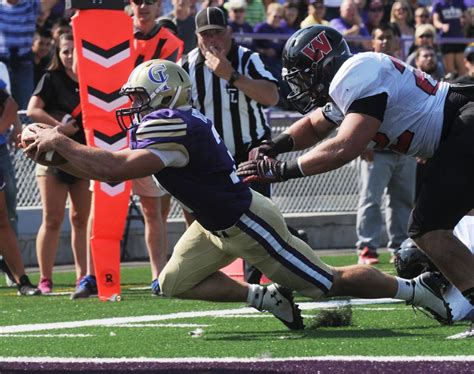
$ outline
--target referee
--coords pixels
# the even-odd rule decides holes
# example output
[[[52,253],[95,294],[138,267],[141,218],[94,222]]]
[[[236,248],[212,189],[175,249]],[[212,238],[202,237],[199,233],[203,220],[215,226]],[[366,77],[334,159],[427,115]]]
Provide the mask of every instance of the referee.
[[[232,42],[232,29],[227,26],[226,18],[223,11],[216,7],[210,7],[201,10],[196,16],[196,30],[198,47],[191,51],[182,61],[182,66],[189,74],[193,83],[192,96],[193,106],[210,119],[237,163],[247,160],[248,151],[270,136],[270,127],[263,112],[263,107],[276,105],[279,99],[278,88],[278,82],[264,65],[259,55],[246,48]]]

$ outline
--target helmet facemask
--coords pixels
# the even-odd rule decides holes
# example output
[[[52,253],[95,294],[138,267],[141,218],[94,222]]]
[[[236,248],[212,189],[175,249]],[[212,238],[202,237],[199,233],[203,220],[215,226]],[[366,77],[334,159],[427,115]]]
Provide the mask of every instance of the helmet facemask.
[[[282,76],[289,86],[291,91],[287,98],[301,114],[306,114],[317,106],[322,106],[327,102],[328,96],[326,92],[327,90],[322,78],[322,68],[320,64],[313,63],[310,67],[305,69],[291,68],[289,71],[283,67]]]
[[[123,108],[116,111],[116,118],[120,128],[124,131],[128,130],[133,127],[138,125],[142,117],[142,113],[151,111],[152,109],[150,105],[151,99],[148,93],[145,88],[141,87],[125,87],[120,90],[120,95],[128,96],[131,102],[132,102],[132,106],[127,108]]]

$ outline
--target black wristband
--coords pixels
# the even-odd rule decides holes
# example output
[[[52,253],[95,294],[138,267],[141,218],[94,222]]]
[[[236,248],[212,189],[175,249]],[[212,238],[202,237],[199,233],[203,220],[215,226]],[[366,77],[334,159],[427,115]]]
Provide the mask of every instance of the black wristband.
[[[297,178],[304,177],[304,175],[301,171],[296,158],[292,160],[288,161],[283,164],[282,173],[284,180],[293,179]]]
[[[233,85],[240,77],[241,75],[238,71],[234,70],[231,74],[231,75],[228,81],[229,85]]]
[[[275,138],[271,140],[274,144],[274,149],[277,154],[286,153],[286,152],[290,152],[292,151],[294,147],[294,143],[293,139],[289,134],[285,133],[281,133]]]

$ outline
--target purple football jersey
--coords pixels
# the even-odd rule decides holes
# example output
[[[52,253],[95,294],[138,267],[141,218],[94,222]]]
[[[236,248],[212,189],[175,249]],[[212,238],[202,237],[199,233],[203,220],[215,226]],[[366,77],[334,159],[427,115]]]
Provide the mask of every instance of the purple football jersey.
[[[137,149],[180,150],[188,154],[189,162],[185,167],[167,167],[154,175],[159,182],[165,189],[185,206],[203,227],[211,231],[223,230],[232,226],[249,207],[252,199],[249,187],[238,178],[234,161],[210,120],[194,109],[184,110],[172,109],[161,109],[145,116],[140,124],[132,130],[131,139],[131,149]]]

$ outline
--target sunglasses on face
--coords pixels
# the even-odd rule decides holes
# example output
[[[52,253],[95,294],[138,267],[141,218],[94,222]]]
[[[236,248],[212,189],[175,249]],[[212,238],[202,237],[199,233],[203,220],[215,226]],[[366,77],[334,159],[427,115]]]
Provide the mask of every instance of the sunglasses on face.
[[[158,1],[156,0],[132,0],[132,1],[135,5],[140,6],[144,3],[146,4],[144,5],[152,5],[156,3]]]
[[[416,17],[428,19],[426,18],[429,18],[429,15],[425,14],[419,14],[417,15],[416,16]]]
[[[402,7],[395,10],[398,12],[407,12],[408,9],[404,7]]]
[[[472,53],[470,54],[465,58],[471,63],[474,63],[474,54]]]
[[[418,37],[420,38],[433,38],[433,35],[431,34],[423,34]]]
[[[369,9],[370,12],[383,12],[384,9],[381,7],[379,8]]]

